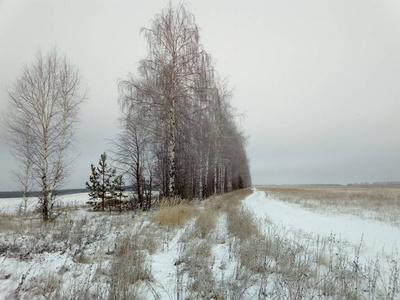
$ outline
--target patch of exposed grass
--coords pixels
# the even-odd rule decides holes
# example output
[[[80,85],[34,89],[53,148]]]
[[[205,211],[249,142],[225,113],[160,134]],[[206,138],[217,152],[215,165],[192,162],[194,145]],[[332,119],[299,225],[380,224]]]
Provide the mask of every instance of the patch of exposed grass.
[[[165,198],[160,202],[160,207],[154,214],[154,221],[161,225],[175,227],[179,226],[183,226],[184,224],[198,213],[198,208],[193,205],[192,204],[177,197],[171,198]]]
[[[211,210],[220,211],[226,212],[227,207],[240,205],[240,201],[244,199],[248,196],[252,194],[252,189],[250,188],[244,188],[246,189],[242,189],[227,193],[218,195],[212,196],[207,200]]]

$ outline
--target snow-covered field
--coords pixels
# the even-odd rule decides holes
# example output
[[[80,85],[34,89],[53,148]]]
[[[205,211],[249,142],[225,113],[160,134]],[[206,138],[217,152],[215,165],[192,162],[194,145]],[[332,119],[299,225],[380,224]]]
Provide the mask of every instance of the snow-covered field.
[[[57,203],[62,203],[65,207],[72,206],[84,206],[89,199],[88,193],[77,193],[79,194],[74,194],[59,196],[57,199]],[[12,214],[17,213],[24,204],[22,199],[18,198],[0,198],[0,213]],[[27,210],[30,212],[34,211],[37,206],[38,201],[37,197],[29,197],[27,200]]]
[[[295,232],[302,231],[312,235],[320,235],[327,236],[334,235],[343,240],[348,242],[353,245],[358,246],[362,240],[364,250],[363,253],[365,257],[374,258],[378,256],[384,257],[388,257],[393,253],[398,252],[400,245],[400,229],[383,222],[365,220],[355,216],[345,214],[343,215],[322,214],[304,209],[294,204],[287,203],[277,200],[272,197],[266,197],[265,193],[257,190],[255,190],[253,194],[245,199],[244,204],[255,213],[257,217],[262,218],[266,217],[275,224],[280,224]]]
[[[399,263],[400,229],[387,223],[362,219],[356,216],[344,214],[324,214],[307,210],[297,205],[277,200],[255,188],[236,205],[234,194],[215,198],[199,203],[199,215],[181,227],[165,227],[154,221],[152,212],[137,214],[127,213],[121,215],[89,211],[83,207],[88,198],[87,194],[79,194],[60,197],[63,202],[68,204],[68,211],[54,223],[44,224],[33,214],[16,216],[21,200],[0,200],[0,210],[3,214],[0,226],[0,299],[225,299],[399,299]],[[35,207],[33,198],[30,207]]]
[[[355,252],[359,250],[358,257],[360,264],[367,264],[373,261],[380,261],[382,278],[390,279],[391,268],[396,267],[400,267],[400,228],[392,226],[388,223],[370,220],[366,220],[356,216],[347,214],[336,214],[312,212],[297,205],[280,201],[275,199],[271,196],[267,197],[264,192],[255,189],[253,194],[244,200],[244,204],[259,218],[267,218],[271,222],[287,229],[289,234],[298,235],[306,234],[316,239],[318,236],[324,238],[329,238],[333,237],[342,242],[350,258],[354,259]],[[397,285],[399,280],[397,276]]]

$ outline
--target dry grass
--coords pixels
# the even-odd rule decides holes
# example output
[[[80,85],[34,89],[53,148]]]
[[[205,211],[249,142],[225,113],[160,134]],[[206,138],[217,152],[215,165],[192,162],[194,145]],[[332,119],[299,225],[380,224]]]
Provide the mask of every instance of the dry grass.
[[[19,226],[20,222],[15,222],[16,216],[11,214],[2,213],[0,219],[0,232],[15,231],[17,226],[18,228]]]
[[[215,258],[212,249],[215,244],[219,244],[220,240],[216,228],[220,217],[225,216],[227,210],[234,211],[241,208],[240,201],[252,193],[251,189],[246,189],[233,192],[212,197],[202,203],[202,210],[196,220],[186,228],[180,239],[179,257],[175,264],[177,268],[177,290],[176,299],[243,299],[243,292],[246,288],[247,283],[242,285],[243,280],[236,280],[235,275],[229,275],[229,278],[219,277],[215,275],[218,273],[224,273],[223,269],[219,269],[220,265],[215,265]]]
[[[277,194],[289,200],[298,199],[304,199],[317,200],[329,203],[334,203],[338,201],[342,202],[345,201],[349,204],[352,204],[360,202],[365,202],[372,203],[372,205],[379,206],[387,204],[398,206],[400,206],[400,186],[272,186],[270,187],[261,187],[260,189],[275,195]]]
[[[143,218],[147,216],[138,216],[134,219],[128,214],[117,216],[113,215],[89,214],[82,218],[68,219],[61,218],[53,223],[43,223],[39,221],[34,226],[21,229],[3,237],[7,247],[0,255],[18,259],[22,264],[26,263],[30,267],[21,274],[14,272],[10,273],[16,285],[14,295],[16,299],[147,299],[149,292],[147,288],[151,279],[151,270],[148,255],[156,251],[162,234],[155,226]],[[45,261],[44,257],[56,252],[65,259],[65,264],[57,268]],[[37,275],[33,274],[37,271],[32,269],[41,267],[49,271]],[[67,282],[73,287],[70,291],[65,289]]]
[[[164,198],[160,203],[160,208],[155,212],[154,217],[154,221],[161,225],[175,227],[182,226],[189,220],[195,216],[198,212],[198,208],[193,205],[192,204],[177,197],[171,198]]]
[[[43,225],[40,216],[38,218],[38,215],[33,213],[27,213],[22,215],[18,215],[7,213],[0,213],[0,232],[10,232],[14,233],[23,231],[27,229],[29,230],[37,228]]]
[[[246,240],[252,237],[260,237],[261,235],[257,221],[254,217],[252,213],[248,210],[242,207],[230,206],[227,210],[227,228],[230,235],[235,237],[242,241]]]
[[[146,252],[138,249],[139,239],[139,235],[134,233],[132,236],[127,234],[117,241],[118,246],[117,247],[112,262],[111,261],[110,276],[109,299],[136,299],[140,298],[140,286],[143,282],[150,281],[151,275],[150,266],[146,258]]]
[[[214,207],[211,202],[207,202],[205,205],[204,209],[197,218],[194,224],[194,229],[197,237],[203,239],[207,237],[214,231],[216,226],[217,218],[219,215],[220,211],[214,209]]]
[[[250,188],[247,188],[238,190],[228,193],[223,194],[216,196],[218,202],[219,201],[226,204],[233,205],[231,204],[238,205],[239,203],[239,201],[244,199],[248,196],[252,194],[252,189]]]
[[[400,213],[400,186],[272,186],[270,187],[260,187],[259,189],[280,200],[298,204],[313,211],[331,212],[353,214],[365,218],[386,222],[400,227],[400,220],[398,216]]]
[[[390,264],[390,279],[385,287],[378,288],[378,282],[385,282],[380,273],[379,260],[363,264],[358,260],[361,244],[353,256],[339,239],[333,237],[320,237],[290,232],[282,226],[263,222],[241,206],[241,200],[252,192],[248,189],[213,197],[197,207],[178,198],[162,200],[160,209],[164,214],[187,215],[193,220],[184,229],[178,244],[179,256],[176,262],[176,299],[398,299],[399,273],[398,263],[394,260]],[[71,219],[72,213],[67,217],[61,217],[55,223],[44,224],[39,219],[5,215],[5,219],[0,218],[0,228],[6,229],[0,234],[0,256],[15,258],[31,266],[21,274],[13,271],[9,273],[14,283],[15,299],[157,299],[158,295],[154,288],[157,284],[151,274],[150,255],[156,252],[165,239],[170,240],[172,232],[177,232],[150,220],[147,213],[138,214],[133,219],[131,215],[106,215],[93,213]],[[39,258],[57,252],[65,257],[66,263],[57,270]],[[47,271],[37,276],[33,273],[39,265]],[[215,249],[227,249],[223,258],[216,255]],[[176,221],[174,216],[168,226],[176,226],[186,221]],[[219,231],[224,235],[224,243],[219,243],[217,237]],[[180,213],[183,206],[188,206],[191,213]],[[5,246],[3,253],[1,245]]]
[[[391,287],[377,287],[379,282],[384,280],[379,273],[379,260],[362,263],[359,259],[361,248],[361,244],[355,248],[355,253],[349,253],[344,242],[332,236],[328,237],[312,236],[299,232],[294,233],[288,231],[284,227],[266,222],[262,224],[253,214],[240,206],[227,206],[227,227],[230,237],[229,242],[232,256],[236,258],[238,262],[235,275],[236,286],[227,286],[229,296],[240,299],[244,298],[250,285],[259,284],[259,291],[258,298],[265,299],[380,299],[387,295],[386,299],[397,299],[398,293],[398,268],[395,262],[391,263]]]
[[[213,260],[211,256],[211,241],[208,239],[198,238],[198,229],[193,224],[192,226],[187,227],[180,239],[179,255],[178,259],[175,263],[177,270],[176,276],[177,286],[177,290],[176,299],[206,299],[208,294],[212,291],[214,291],[216,283],[212,272],[213,264]]]

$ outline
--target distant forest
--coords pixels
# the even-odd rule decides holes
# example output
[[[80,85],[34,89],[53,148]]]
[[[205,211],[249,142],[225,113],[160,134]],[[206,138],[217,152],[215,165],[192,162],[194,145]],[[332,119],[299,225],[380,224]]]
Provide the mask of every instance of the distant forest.
[[[349,184],[346,186],[395,186],[399,185],[400,187],[400,181],[384,181],[384,182],[362,183],[355,183]]]
[[[89,191],[88,189],[84,188],[80,189],[69,189],[57,190],[55,191],[56,195],[67,195],[79,193],[88,193]],[[0,199],[3,198],[22,198],[23,196],[23,192],[21,191],[8,191],[4,192],[0,192]],[[37,197],[41,195],[41,191],[31,191],[33,192],[28,192],[27,196],[30,197]]]

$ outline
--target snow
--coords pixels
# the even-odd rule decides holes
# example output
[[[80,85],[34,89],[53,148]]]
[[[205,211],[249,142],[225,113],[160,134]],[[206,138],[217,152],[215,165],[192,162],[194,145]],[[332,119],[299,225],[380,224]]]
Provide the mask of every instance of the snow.
[[[266,196],[265,192],[254,189],[254,193],[244,200],[245,206],[252,210],[257,217],[263,219],[266,217],[275,224],[281,224],[292,230],[306,232],[310,234],[328,236],[333,234],[340,238],[349,242],[354,245],[358,245],[362,239],[367,252],[365,254],[371,256],[375,256],[379,254],[388,256],[398,249],[400,242],[400,229],[385,223],[371,220],[364,220],[356,216],[346,215],[340,215],[322,214],[304,209],[296,205],[274,199]]]
[[[400,244],[400,229],[383,222],[362,219],[356,216],[341,214],[325,214],[308,210],[294,204],[280,201],[254,188],[252,194],[243,200],[242,204],[260,220],[260,225],[268,222],[285,229],[281,231],[300,239],[304,236],[315,238],[319,236],[327,238],[334,236],[343,242],[350,256],[354,254],[354,250],[362,243],[361,259],[367,262],[378,258],[382,263],[391,260],[398,260],[399,256],[398,248]],[[73,253],[76,249],[72,247],[65,252],[44,253],[25,259],[0,254],[0,299],[7,299],[13,295],[24,274],[30,278],[43,276],[49,272],[60,273],[62,268],[73,270],[65,273],[62,284],[68,289],[74,290],[74,285],[77,281],[90,280],[101,267],[97,262],[77,265],[71,258]],[[151,268],[153,296],[158,299],[176,299],[177,293],[177,274],[179,270],[178,261],[182,252],[182,237],[187,229],[193,225],[193,220],[184,227],[169,233],[168,238],[160,240],[160,246],[158,251],[148,257]],[[211,267],[215,281],[228,282],[234,278],[237,262],[236,258],[232,256],[231,241],[227,233],[226,216],[222,213],[218,218],[215,232],[212,236],[211,257]],[[71,205],[84,206],[89,196],[84,193],[58,197],[64,205]],[[0,199],[0,213],[17,213],[21,200],[15,199]],[[85,254],[90,254],[113,245],[113,235],[120,233],[115,233],[105,237],[104,244],[97,242],[85,249]],[[71,212],[75,219],[84,218],[89,213],[83,208]],[[107,214],[101,215],[98,222],[109,222],[104,226],[111,226]],[[34,208],[37,202],[37,198],[29,199],[30,209]],[[256,294],[256,287],[249,287],[247,296]],[[388,267],[383,264],[384,272],[388,272]],[[87,220],[87,226],[95,226]],[[106,259],[102,267],[107,268]]]
[[[301,233],[309,234],[315,237],[320,236],[327,237],[334,236],[343,242],[348,245],[349,256],[354,254],[354,250],[362,243],[362,252],[360,258],[365,262],[372,261],[378,258],[381,262],[385,262],[398,259],[399,255],[400,235],[400,229],[387,223],[370,220],[364,220],[356,216],[344,214],[323,214],[305,209],[295,204],[277,200],[270,196],[267,197],[265,193],[254,188],[253,194],[247,197],[243,202],[246,207],[252,211],[259,219],[263,220],[266,218],[273,223],[283,226],[295,235]],[[389,272],[387,265],[383,264],[385,272]]]
[[[179,239],[182,233],[183,233],[183,229],[179,230],[171,241],[163,243],[163,249],[156,254],[152,256],[152,273],[154,277],[156,284],[156,289],[158,293],[159,299],[174,299],[176,294],[176,270],[175,263],[178,259],[179,255]]]
[[[234,274],[237,261],[233,260],[230,254],[229,245],[227,242],[229,238],[226,233],[226,216],[220,216],[217,223],[217,232],[220,236],[219,239],[220,243],[213,245],[212,249],[212,253],[214,260],[214,273],[217,279],[222,280],[225,278],[231,278]]]
[[[56,203],[61,203],[65,206],[84,206],[89,199],[88,193],[78,193],[76,194],[64,195],[56,197]],[[2,198],[0,201],[0,213],[7,214],[13,214],[18,212],[20,207],[24,204],[22,198]],[[38,203],[38,197],[29,197],[27,200],[27,205],[28,211],[33,211],[36,207]]]

